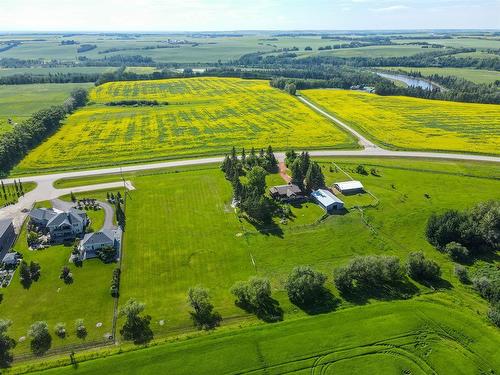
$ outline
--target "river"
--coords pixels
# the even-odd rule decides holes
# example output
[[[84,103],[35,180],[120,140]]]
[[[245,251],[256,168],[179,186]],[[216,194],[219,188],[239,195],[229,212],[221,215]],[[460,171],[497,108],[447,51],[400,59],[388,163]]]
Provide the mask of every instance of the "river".
[[[439,89],[440,87],[427,80],[413,77],[401,74],[393,74],[377,72],[376,74],[384,78],[396,80],[403,82],[409,86],[416,87],[420,87],[425,90]]]

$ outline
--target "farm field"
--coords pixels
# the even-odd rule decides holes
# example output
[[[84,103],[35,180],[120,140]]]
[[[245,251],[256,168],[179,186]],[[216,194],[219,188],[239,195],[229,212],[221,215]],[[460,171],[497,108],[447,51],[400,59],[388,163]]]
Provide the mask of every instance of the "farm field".
[[[377,207],[365,209],[365,217],[375,229],[375,233],[363,224],[360,214],[353,205],[374,203],[365,196],[343,197],[349,210],[347,215],[330,217],[320,225],[314,224],[322,213],[312,204],[294,210],[295,220],[286,225],[276,224],[270,233],[263,234],[247,223],[239,221],[230,207],[231,193],[230,186],[216,167],[175,173],[157,174],[140,173],[129,177],[137,189],[131,193],[127,203],[127,228],[122,269],[121,302],[133,297],[148,304],[147,313],[152,316],[152,328],[156,335],[168,335],[189,330],[191,325],[185,300],[187,288],[200,284],[210,289],[216,307],[228,324],[255,319],[234,305],[229,289],[235,281],[244,280],[253,275],[268,276],[272,281],[273,297],[278,300],[286,318],[306,315],[289,302],[283,289],[284,278],[296,264],[309,264],[331,276],[332,269],[355,255],[370,254],[396,255],[404,259],[410,251],[421,249],[442,264],[444,277],[455,286],[446,293],[465,293],[452,276],[452,263],[430,246],[423,237],[426,218],[433,212],[457,206],[458,201],[462,209],[482,200],[499,199],[498,181],[487,176],[500,173],[496,165],[475,169],[476,164],[446,162],[442,164],[396,160],[381,161],[372,159],[352,160],[337,160],[340,166],[350,172],[360,163],[378,169],[382,177],[354,175],[381,201]],[[331,159],[322,159],[328,184],[347,178],[340,172],[329,172]],[[354,302],[345,300],[340,307],[351,306]],[[470,172],[482,177],[465,177]],[[418,290],[429,292],[426,288],[419,285]],[[476,189],[479,180],[484,189]],[[270,175],[272,183],[279,183]],[[333,295],[339,295],[332,287]]]
[[[92,84],[80,83],[67,83],[65,84],[43,84],[21,85],[0,85],[0,133],[9,131],[12,126],[7,121],[9,118],[18,123],[29,117],[32,113],[50,106],[61,104],[69,97],[70,93],[74,88],[81,87],[90,87]]]
[[[42,374],[92,374],[100,372],[112,375],[138,371],[142,374],[168,373],[173,374],[214,373],[280,373],[315,374],[320,373],[351,374],[354,367],[357,374],[393,374],[410,373],[415,375],[428,374],[494,372],[500,365],[493,349],[499,345],[499,335],[495,328],[487,326],[473,315],[458,311],[451,306],[445,295],[437,293],[429,297],[425,296],[412,301],[399,301],[349,309],[335,313],[259,327],[244,328],[236,332],[222,332],[184,341],[174,342],[85,362],[79,361],[77,371],[71,366],[49,370]]]
[[[499,105],[459,103],[406,97],[387,97],[355,91],[335,90],[318,90],[303,90],[302,94],[345,122],[358,129],[375,141],[386,147],[397,149],[402,149],[464,152],[475,153],[500,154],[500,109]]]
[[[27,264],[31,261],[39,262],[41,269],[41,277],[26,290],[21,283],[19,276],[19,270],[17,270],[11,283],[7,288],[2,288],[3,299],[0,305],[0,314],[3,319],[9,319],[14,322],[10,330],[12,336],[18,343],[14,351],[14,355],[23,355],[30,354],[30,340],[26,332],[32,323],[40,320],[47,321],[52,337],[52,348],[57,349],[70,346],[79,345],[99,344],[107,342],[107,338],[112,331],[113,306],[114,301],[109,292],[109,287],[115,264],[105,264],[97,259],[84,262],[82,267],[77,267],[69,261],[73,246],[52,246],[44,250],[32,251],[28,249],[26,239],[27,233],[25,225],[18,239],[14,246],[14,250],[22,253]],[[84,323],[88,331],[88,335],[85,340],[78,339],[74,331],[75,319],[84,319]],[[59,278],[62,267],[67,265],[71,270],[74,281],[70,284],[66,284]],[[65,339],[61,339],[54,334],[54,326],[60,322],[65,323],[68,335]],[[93,220],[103,222],[103,211],[90,212]],[[41,206],[50,207],[50,202],[44,202]],[[26,337],[24,341],[19,341],[20,337]],[[103,325],[98,328],[97,323]]]
[[[18,74],[30,74],[38,76],[43,76],[51,74],[62,73],[96,73],[111,72],[116,70],[118,68],[112,67],[33,67],[31,68],[0,68],[0,77],[10,76]]]
[[[458,68],[444,68],[422,67],[417,68],[413,67],[386,67],[383,69],[389,69],[397,71],[402,70],[408,72],[414,72],[418,71],[425,76],[429,76],[435,74],[443,76],[454,76],[468,80],[477,83],[485,83],[487,84],[495,82],[496,80],[500,80],[500,72],[476,69]]]
[[[356,141],[325,118],[313,111],[293,97],[269,86],[268,81],[215,78],[195,78],[153,81],[117,82],[101,85],[90,92],[90,100],[98,104],[88,106],[76,112],[67,119],[65,125],[45,142],[31,152],[16,168],[14,173],[38,172],[64,168],[77,168],[108,164],[154,160],[208,154],[224,154],[232,144],[260,148],[273,144],[277,150],[288,147],[313,148],[358,148]],[[169,105],[153,106],[105,106],[106,102],[132,99],[167,101]]]

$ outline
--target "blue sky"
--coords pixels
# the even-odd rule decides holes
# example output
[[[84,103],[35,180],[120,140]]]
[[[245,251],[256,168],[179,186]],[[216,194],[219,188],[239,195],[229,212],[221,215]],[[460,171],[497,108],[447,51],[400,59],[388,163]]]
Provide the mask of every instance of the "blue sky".
[[[0,29],[14,31],[30,30],[37,31],[75,30],[82,31],[164,31],[255,30],[331,30],[364,29],[494,28],[500,30],[500,0],[174,0],[0,0]]]

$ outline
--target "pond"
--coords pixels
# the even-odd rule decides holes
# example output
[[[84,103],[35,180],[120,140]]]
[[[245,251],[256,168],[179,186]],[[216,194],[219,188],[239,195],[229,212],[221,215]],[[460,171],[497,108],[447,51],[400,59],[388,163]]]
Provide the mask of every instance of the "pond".
[[[419,78],[409,76],[401,74],[393,74],[377,72],[376,74],[384,78],[396,80],[403,82],[409,86],[416,87],[420,87],[423,89],[428,90],[439,89],[439,87],[431,82],[427,80]]]

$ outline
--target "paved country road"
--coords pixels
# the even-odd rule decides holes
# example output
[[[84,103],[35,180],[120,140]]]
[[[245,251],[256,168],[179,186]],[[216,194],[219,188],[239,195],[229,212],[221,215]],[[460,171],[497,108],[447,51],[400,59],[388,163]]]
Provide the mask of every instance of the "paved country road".
[[[62,189],[58,189],[53,186],[54,182],[60,179],[67,178],[88,177],[109,174],[115,174],[138,171],[142,171],[165,168],[199,165],[223,162],[223,156],[218,157],[210,157],[145,164],[130,165],[100,169],[66,172],[44,175],[38,175],[18,178],[23,182],[37,182],[37,187],[20,199],[17,204],[0,209],[0,219],[7,218],[12,218],[16,227],[19,228],[26,216],[26,212],[22,212],[30,209],[35,202],[54,199],[71,192],[78,192],[117,188],[123,186],[123,182],[118,182]],[[472,154],[462,154],[416,151],[395,151],[383,149],[373,143],[351,127],[323,110],[303,97],[297,97],[302,102],[345,129],[356,137],[363,149],[350,151],[330,150],[309,151],[310,155],[314,157],[330,156],[339,157],[347,156],[352,157],[358,156],[418,158],[443,159],[489,162],[500,163],[500,157]],[[276,153],[276,157],[280,160],[284,160],[284,153]],[[134,188],[130,182],[126,180],[126,186],[129,190]],[[3,183],[12,183],[14,179],[5,179]]]

